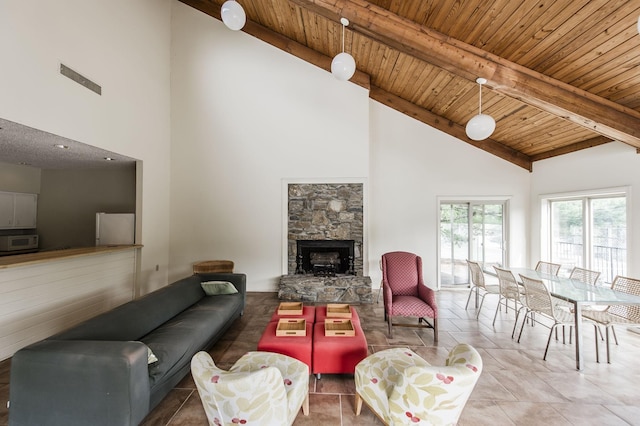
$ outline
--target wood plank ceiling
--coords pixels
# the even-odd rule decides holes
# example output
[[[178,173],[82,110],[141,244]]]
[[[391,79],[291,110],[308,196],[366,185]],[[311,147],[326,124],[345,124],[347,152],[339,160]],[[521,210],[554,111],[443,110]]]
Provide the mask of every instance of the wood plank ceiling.
[[[274,0],[238,0],[248,15],[243,31],[328,71],[333,57],[341,51],[341,16],[351,21],[345,32],[345,50],[355,58],[357,71],[351,82],[369,89],[371,98],[484,150],[531,171],[533,162],[617,140],[640,149],[640,36],[637,28],[640,6],[639,1],[582,0]],[[478,76],[489,80],[483,88],[483,112],[495,117],[498,126],[490,138],[479,142],[468,139],[464,130],[467,121],[478,113]],[[218,20],[224,0],[180,0]]]

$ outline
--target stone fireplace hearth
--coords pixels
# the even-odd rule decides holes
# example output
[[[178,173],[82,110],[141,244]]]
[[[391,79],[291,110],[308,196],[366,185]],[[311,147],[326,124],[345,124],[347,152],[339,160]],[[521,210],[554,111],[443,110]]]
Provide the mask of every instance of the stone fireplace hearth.
[[[370,277],[362,276],[338,275],[331,277],[316,276],[307,274],[305,275],[285,275],[281,277],[278,295],[280,300],[326,303],[372,303],[373,299],[371,287],[371,281]]]
[[[372,303],[371,279],[363,275],[364,194],[363,183],[323,183],[319,184],[287,184],[287,274],[280,277],[279,296],[281,300],[316,302]]]

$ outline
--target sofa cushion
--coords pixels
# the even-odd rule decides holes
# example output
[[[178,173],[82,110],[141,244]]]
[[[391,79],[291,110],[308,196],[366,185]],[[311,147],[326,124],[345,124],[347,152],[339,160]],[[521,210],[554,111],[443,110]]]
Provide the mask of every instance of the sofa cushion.
[[[68,330],[53,336],[49,339],[84,340],[122,340],[129,341],[138,340],[150,332],[203,298],[205,294],[200,285],[200,277],[192,276],[180,280],[133,301],[127,303],[107,312],[90,319]]]
[[[159,361],[149,366],[149,377],[151,388],[168,378],[186,362],[189,363],[194,353],[208,346],[215,335],[222,330],[230,319],[235,319],[233,314],[242,304],[242,297],[239,293],[230,295],[206,296],[187,310],[178,315],[139,340],[149,346]]]

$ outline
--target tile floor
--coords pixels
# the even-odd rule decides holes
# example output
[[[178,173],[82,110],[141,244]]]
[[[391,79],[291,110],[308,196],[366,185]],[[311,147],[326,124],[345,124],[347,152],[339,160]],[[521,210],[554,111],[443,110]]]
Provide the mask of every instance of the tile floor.
[[[474,309],[464,310],[467,294],[466,290],[443,290],[438,292],[440,337],[438,344],[434,345],[432,331],[413,328],[394,328],[394,339],[387,338],[382,304],[361,305],[357,307],[371,352],[395,346],[408,346],[433,364],[444,363],[449,349],[459,342],[467,342],[477,348],[483,357],[484,371],[460,419],[459,425],[640,425],[639,378],[640,336],[621,327],[617,329],[620,346],[612,346],[612,364],[595,363],[593,327],[585,327],[585,369],[581,372],[575,371],[574,346],[552,340],[547,362],[542,360],[548,329],[540,325],[526,327],[520,344],[510,338],[515,314],[500,312],[495,328],[491,325],[496,302],[488,296],[478,321]],[[329,426],[381,424],[365,406],[359,418],[354,415],[354,384],[352,375],[323,375],[319,381],[313,375],[310,382],[310,416],[298,415],[294,426],[317,425]],[[259,338],[278,302],[276,293],[249,293],[245,314],[210,351],[216,362],[221,368],[228,368],[246,351],[255,350]],[[190,374],[144,419],[143,426],[172,425],[206,425],[207,421]],[[9,393],[9,360],[0,363],[0,425],[8,424],[8,415],[5,402]]]

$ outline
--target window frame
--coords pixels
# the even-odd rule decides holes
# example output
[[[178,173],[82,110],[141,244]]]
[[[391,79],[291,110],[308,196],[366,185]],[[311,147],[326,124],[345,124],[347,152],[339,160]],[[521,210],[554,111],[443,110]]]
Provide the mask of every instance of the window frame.
[[[590,200],[606,198],[621,197],[625,197],[626,217],[626,239],[627,243],[625,260],[627,271],[632,257],[632,248],[630,244],[632,211],[631,204],[631,190],[630,186],[624,186],[622,187],[616,187],[548,194],[543,194],[539,196],[541,212],[540,241],[540,254],[539,259],[543,260],[547,260],[551,259],[552,231],[551,223],[552,211],[551,207],[553,202],[560,201],[570,201],[581,200],[583,207],[583,233],[582,237],[583,243],[583,266],[588,268],[591,263],[592,228],[592,211]]]

